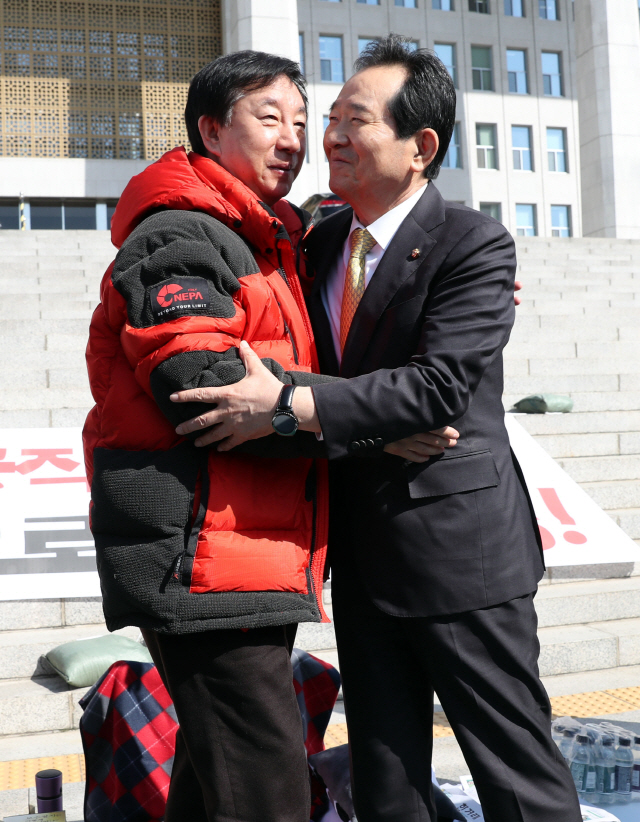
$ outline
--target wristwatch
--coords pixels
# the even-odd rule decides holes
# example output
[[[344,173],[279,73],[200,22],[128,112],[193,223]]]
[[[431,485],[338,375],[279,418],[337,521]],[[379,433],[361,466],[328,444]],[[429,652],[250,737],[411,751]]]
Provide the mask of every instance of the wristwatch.
[[[293,436],[298,429],[299,421],[292,409],[292,400],[295,389],[295,385],[285,385],[282,389],[276,409],[272,419],[272,425],[276,433],[282,436]]]

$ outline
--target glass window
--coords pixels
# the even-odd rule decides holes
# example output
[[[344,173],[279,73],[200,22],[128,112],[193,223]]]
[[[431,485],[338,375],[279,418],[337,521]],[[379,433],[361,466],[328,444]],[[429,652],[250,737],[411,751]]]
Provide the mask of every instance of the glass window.
[[[342,42],[342,38],[338,36],[320,36],[319,41],[320,48],[321,82],[329,82],[340,83],[344,82]]]
[[[460,139],[460,127],[459,123],[455,123],[450,143],[446,154],[442,163],[442,168],[462,168],[462,157]]]
[[[499,203],[481,202],[479,205],[480,212],[486,215],[491,217],[496,220],[501,222],[502,219],[501,214],[501,204]]]
[[[544,95],[551,96],[563,96],[561,69],[561,61],[559,53],[551,52],[542,52],[541,56],[541,60],[543,79],[543,89]]]
[[[299,59],[301,71],[304,76],[305,73],[304,47],[304,37],[302,33],[299,33]]]
[[[417,0],[395,0],[395,6],[409,8],[417,8]]]
[[[522,50],[507,49],[507,62],[508,76],[509,92],[513,93],[524,94],[528,94],[528,86],[526,64],[526,52]]]
[[[357,0],[358,3],[366,4],[371,5],[379,5],[379,0]]]
[[[476,142],[478,167],[488,169],[498,169],[498,163],[496,141],[496,128],[495,124],[476,124]]]
[[[358,37],[358,52],[360,55],[363,51],[369,44],[378,42],[378,38],[368,38]]]
[[[552,237],[572,237],[571,224],[571,210],[569,205],[551,205]]]
[[[341,2],[341,0],[324,0],[327,2]]]
[[[516,204],[516,229],[517,236],[537,236],[536,213],[536,206],[533,204]]]
[[[116,209],[117,203],[107,203],[107,226],[110,231],[111,225],[111,221]]]
[[[31,226],[32,230],[63,229],[62,216],[62,206],[60,203],[56,204],[35,204],[31,203]]]
[[[72,205],[64,204],[64,228],[67,230],[75,229],[92,230],[96,230],[96,209],[95,204],[87,205]]]
[[[531,143],[531,131],[529,126],[512,126],[513,166],[515,170],[533,171],[533,166]]]
[[[547,128],[547,139],[548,165],[549,171],[556,172],[567,172],[566,144],[565,129],[561,128]]]
[[[559,5],[557,0],[539,0],[539,16],[544,19],[555,20],[559,20]]]
[[[328,127],[330,122],[329,115],[323,115],[323,135],[325,134],[324,133]],[[324,155],[324,161],[328,163],[328,159],[325,153]]]
[[[417,51],[419,47],[419,45],[418,41],[414,41],[413,40],[405,42],[405,47],[408,51],[412,52],[413,51]]]
[[[454,11],[454,0],[432,0],[432,8],[438,10],[450,11]]]
[[[16,230],[20,228],[19,219],[19,204],[17,203],[4,204],[0,203],[0,230],[5,229],[11,229]]]
[[[490,12],[489,0],[469,0],[469,12],[475,12],[489,14]]]
[[[434,43],[434,52],[446,67],[452,78],[456,89],[458,86],[456,64],[456,50],[454,44]]]
[[[493,90],[492,71],[492,58],[491,47],[471,46],[473,90]]]
[[[523,0],[504,0],[504,12],[506,16],[524,17],[524,7]]]

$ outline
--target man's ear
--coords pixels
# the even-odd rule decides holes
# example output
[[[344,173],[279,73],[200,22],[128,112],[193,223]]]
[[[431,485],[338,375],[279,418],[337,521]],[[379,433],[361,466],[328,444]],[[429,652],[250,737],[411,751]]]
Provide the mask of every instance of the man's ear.
[[[439,146],[439,138],[434,129],[426,128],[416,132],[415,139],[416,152],[412,162],[412,167],[414,171],[422,172],[426,169],[436,156]]]
[[[208,153],[211,159],[219,160],[221,154],[221,150],[219,136],[219,125],[217,121],[209,115],[202,115],[198,121],[198,127],[204,146]]]

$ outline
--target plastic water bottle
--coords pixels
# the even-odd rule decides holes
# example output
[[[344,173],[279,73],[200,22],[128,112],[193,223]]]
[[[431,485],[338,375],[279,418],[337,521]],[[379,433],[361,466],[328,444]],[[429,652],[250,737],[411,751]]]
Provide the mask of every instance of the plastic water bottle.
[[[569,765],[573,780],[580,799],[584,801],[591,767],[592,777],[595,784],[595,771],[589,746],[589,741],[588,736],[581,734],[577,734],[575,740],[573,751]]]
[[[574,745],[574,739],[576,732],[571,729],[565,729],[559,747],[560,752],[563,756],[569,766]]]
[[[597,789],[598,799],[597,804],[611,804],[614,800],[614,793],[616,786],[616,762],[615,751],[613,745],[613,737],[606,735],[602,737],[601,745],[596,762],[596,769]]]
[[[629,803],[632,799],[631,787],[634,764],[634,757],[631,747],[631,739],[627,737],[620,737],[619,741],[619,745],[616,751],[616,782],[615,801],[622,803]]]
[[[597,779],[596,764],[597,748],[595,739],[589,732],[587,735],[590,760],[587,768],[584,797],[587,802],[594,804],[598,800],[597,791]]]
[[[632,793],[635,799],[640,799],[640,736],[634,736],[634,743],[633,751],[634,763],[631,782]]]

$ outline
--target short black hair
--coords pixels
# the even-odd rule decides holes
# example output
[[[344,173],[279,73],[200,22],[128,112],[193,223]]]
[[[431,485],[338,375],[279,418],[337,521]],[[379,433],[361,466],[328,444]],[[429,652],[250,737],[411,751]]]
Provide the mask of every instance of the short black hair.
[[[206,156],[207,152],[199,132],[198,123],[201,116],[206,115],[210,116],[220,124],[229,125],[234,105],[248,93],[269,86],[281,76],[287,76],[299,91],[304,101],[305,111],[309,108],[305,80],[298,63],[283,57],[258,51],[246,50],[229,54],[218,58],[202,68],[193,78],[190,84],[184,116],[188,135],[192,148],[196,153]]]
[[[430,179],[436,179],[449,145],[455,124],[456,94],[453,81],[445,66],[431,50],[425,49],[410,50],[409,40],[391,32],[385,39],[370,42],[353,65],[356,72],[379,66],[401,66],[407,70],[407,79],[399,91],[389,104],[389,110],[394,120],[399,138],[405,140],[423,128],[432,128],[439,136],[439,148],[433,160],[425,170],[424,176]]]

